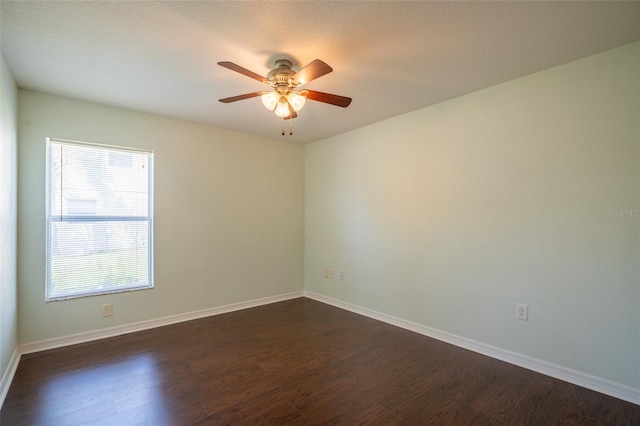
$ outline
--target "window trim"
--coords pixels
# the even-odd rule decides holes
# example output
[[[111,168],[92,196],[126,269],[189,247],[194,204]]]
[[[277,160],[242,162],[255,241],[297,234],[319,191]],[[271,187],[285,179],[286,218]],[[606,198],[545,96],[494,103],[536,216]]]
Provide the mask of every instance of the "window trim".
[[[154,242],[153,219],[154,205],[153,201],[154,187],[154,153],[150,150],[134,148],[57,138],[46,137],[45,216],[46,225],[45,246],[45,302],[50,302],[133,291],[154,289],[155,285],[154,278]],[[51,246],[50,239],[52,222],[69,222],[130,222],[143,221],[148,222],[148,283],[137,286],[130,286],[118,289],[96,290],[72,293],[59,296],[50,296],[51,286]],[[52,171],[52,164],[51,151],[52,143],[60,143],[66,145],[73,145],[93,147],[112,151],[143,153],[148,155],[148,216],[132,216],[68,215],[51,215]]]

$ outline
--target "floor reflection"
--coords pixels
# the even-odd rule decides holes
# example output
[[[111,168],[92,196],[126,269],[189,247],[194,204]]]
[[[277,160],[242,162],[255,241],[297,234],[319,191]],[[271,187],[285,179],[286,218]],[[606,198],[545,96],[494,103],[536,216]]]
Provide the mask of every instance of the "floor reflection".
[[[163,389],[163,375],[153,354],[145,353],[107,364],[71,371],[54,377],[39,389],[39,424],[99,424],[103,425],[118,424],[148,424],[159,425],[172,424]]]

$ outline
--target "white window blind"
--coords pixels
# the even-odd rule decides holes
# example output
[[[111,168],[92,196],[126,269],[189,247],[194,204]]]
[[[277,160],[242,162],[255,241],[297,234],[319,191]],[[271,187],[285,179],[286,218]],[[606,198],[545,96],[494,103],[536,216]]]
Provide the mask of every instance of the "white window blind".
[[[152,268],[152,166],[153,154],[149,152],[54,139],[47,139],[47,213],[46,300],[52,300],[153,287]]]

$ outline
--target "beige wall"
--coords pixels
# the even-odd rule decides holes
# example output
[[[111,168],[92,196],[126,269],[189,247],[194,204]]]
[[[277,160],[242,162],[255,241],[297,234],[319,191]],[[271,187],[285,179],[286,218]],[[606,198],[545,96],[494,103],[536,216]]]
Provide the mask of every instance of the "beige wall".
[[[11,358],[17,346],[17,287],[16,264],[17,235],[16,231],[17,211],[17,142],[16,133],[17,89],[10,70],[6,64],[4,57],[0,56],[0,378],[6,377]],[[0,395],[0,405],[2,400]]]
[[[635,43],[305,146],[305,288],[316,293],[629,386],[640,388],[640,59],[640,43]],[[515,303],[529,304],[529,321],[515,320]],[[345,281],[323,279],[323,268],[345,271]]]
[[[303,290],[303,147],[292,143],[265,139],[210,127],[20,89],[18,105],[19,129],[19,334],[21,344],[177,314]],[[154,212],[155,289],[44,303],[45,259],[45,137],[52,137],[147,149],[154,151]],[[104,303],[113,303],[114,316],[102,319],[100,306]]]

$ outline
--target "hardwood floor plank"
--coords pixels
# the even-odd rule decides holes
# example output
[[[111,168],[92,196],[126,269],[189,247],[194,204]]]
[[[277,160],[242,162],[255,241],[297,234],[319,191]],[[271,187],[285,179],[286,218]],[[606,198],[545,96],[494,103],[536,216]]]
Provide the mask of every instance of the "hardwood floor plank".
[[[413,424],[492,425],[587,424],[640,425],[640,407],[411,332],[308,299],[302,298],[83,344],[23,356],[0,414],[1,425],[287,425],[402,425]]]

